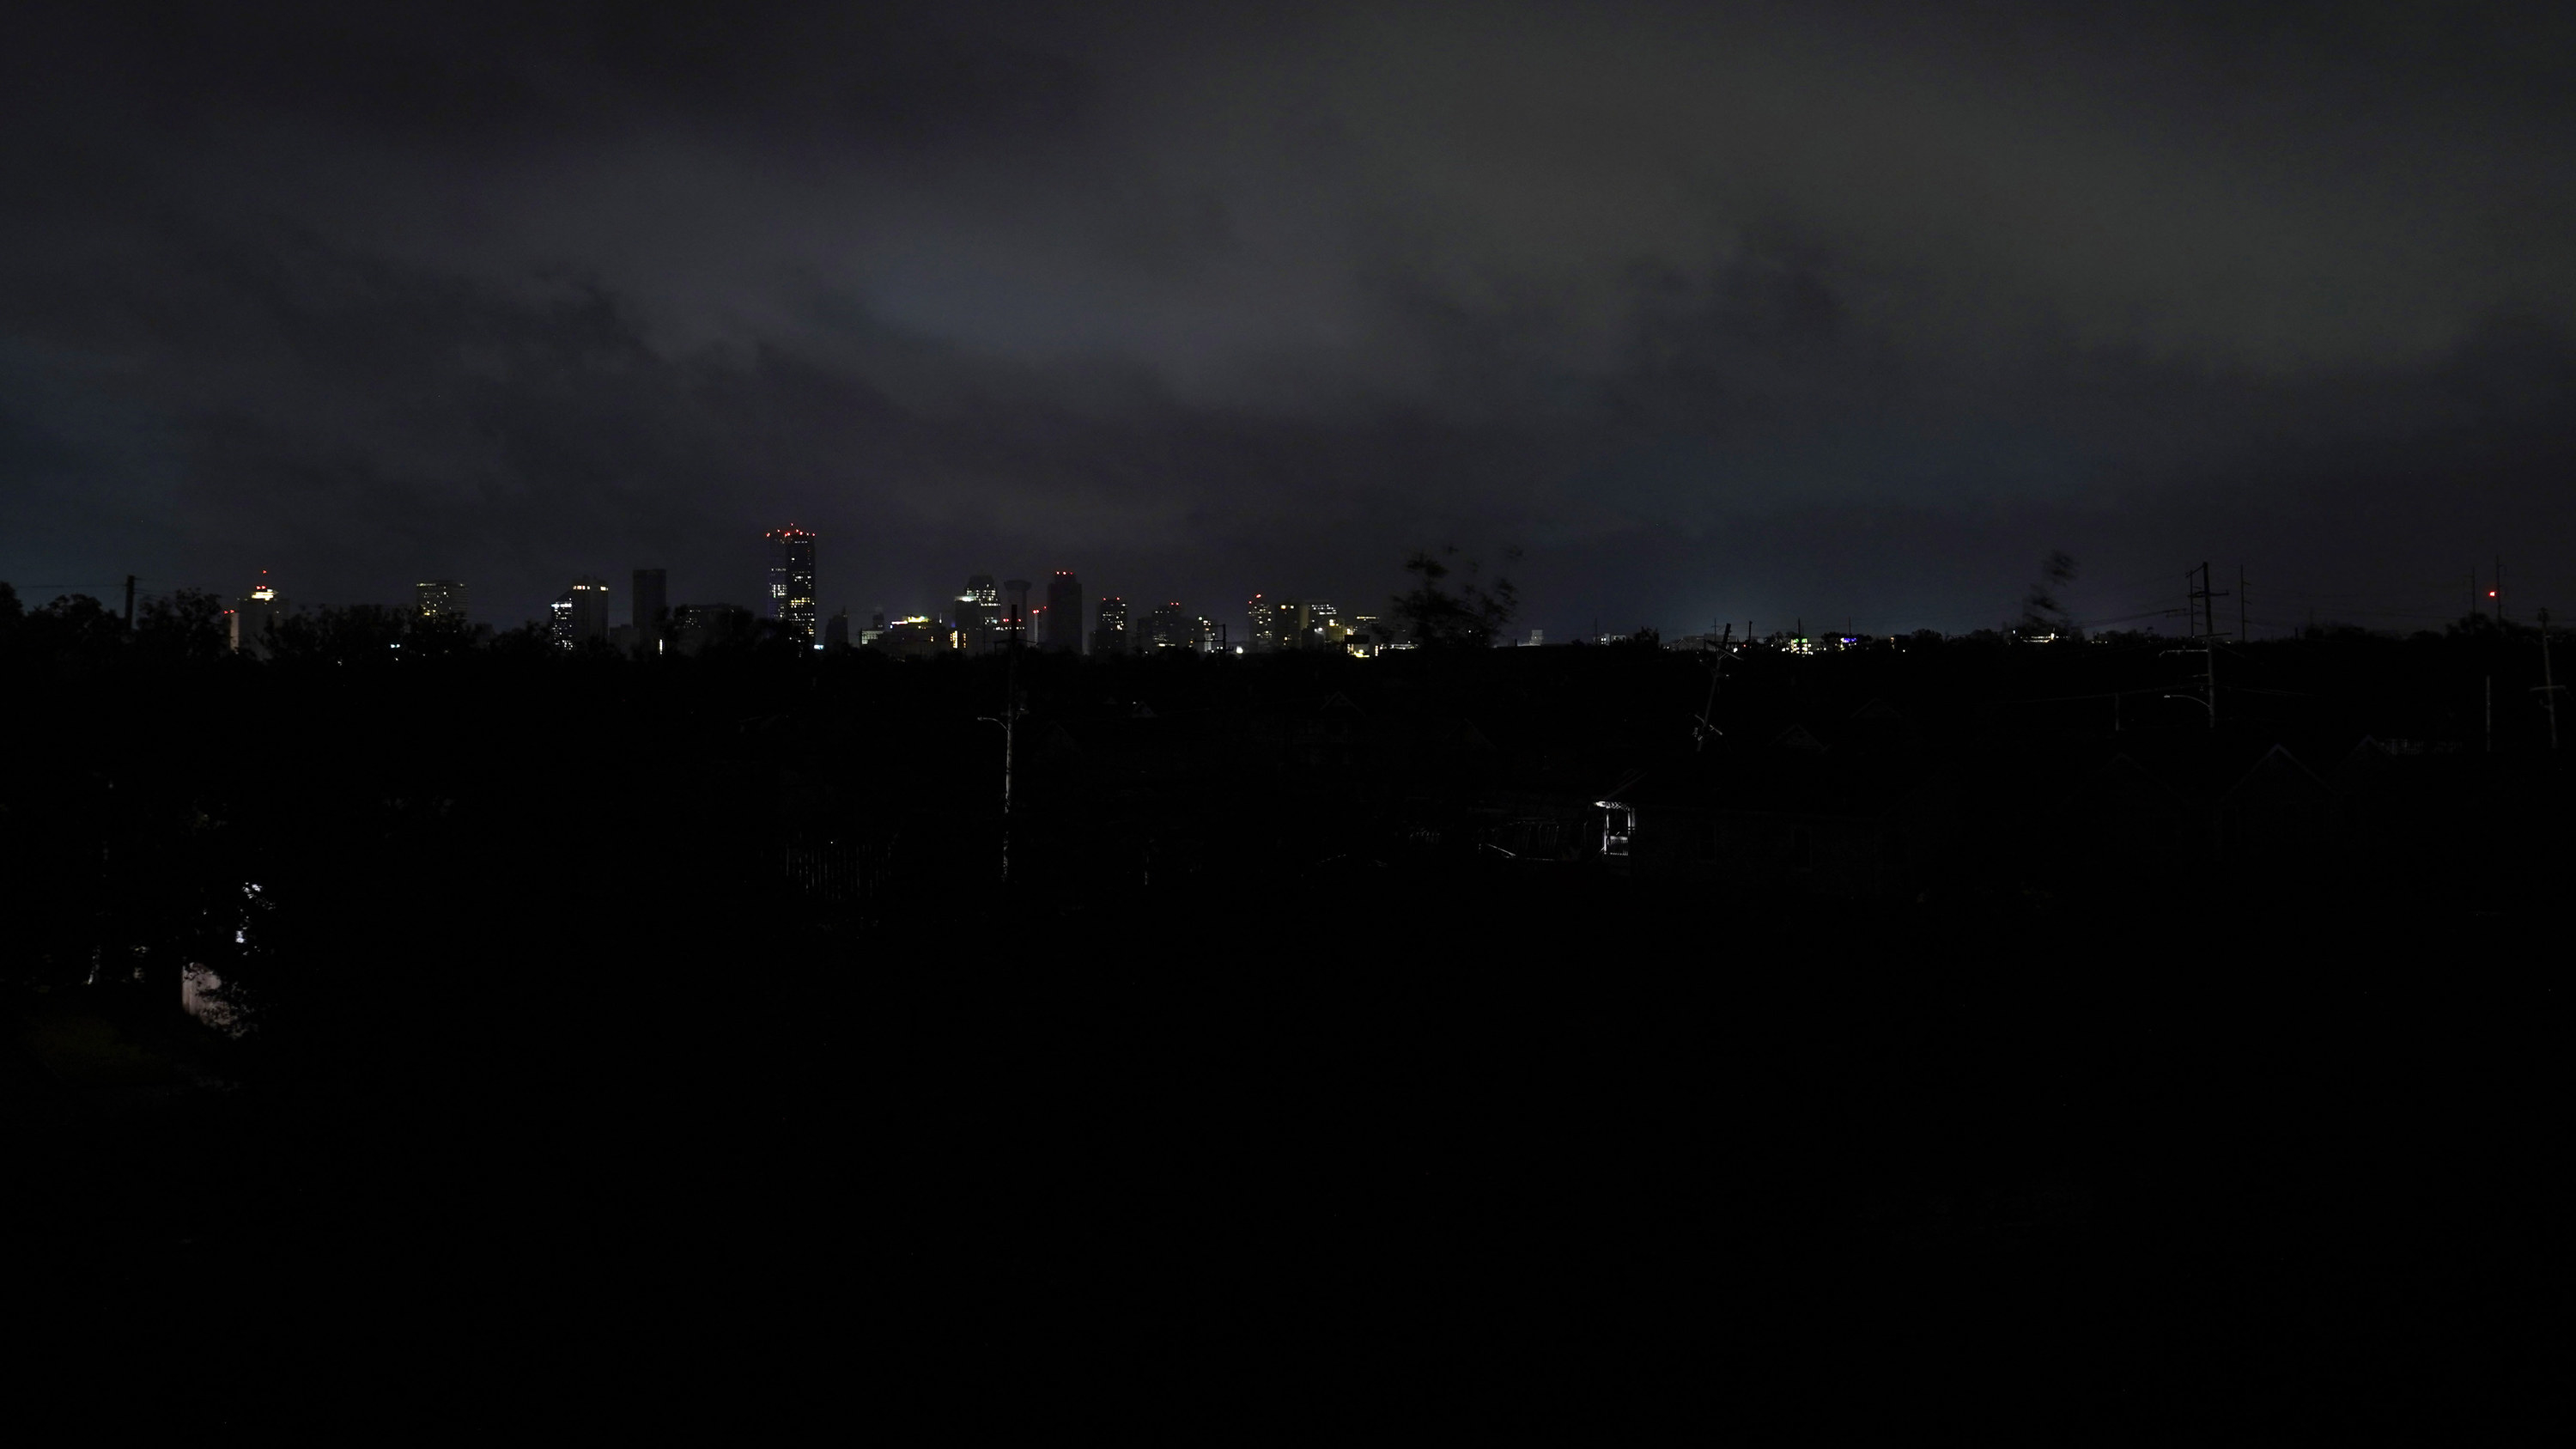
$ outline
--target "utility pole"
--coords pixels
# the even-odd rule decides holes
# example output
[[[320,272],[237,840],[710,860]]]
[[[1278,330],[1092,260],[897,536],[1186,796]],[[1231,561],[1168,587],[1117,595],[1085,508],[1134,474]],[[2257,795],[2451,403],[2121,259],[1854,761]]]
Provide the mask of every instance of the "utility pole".
[[[2495,560],[2494,585],[2491,595],[2495,599],[2494,619],[2500,627],[2504,621],[2502,594],[2505,576],[2500,554]]]
[[[2203,638],[2216,636],[2214,617],[2214,599],[2228,597],[2227,591],[2214,591],[2211,587],[2210,566],[2205,562],[2187,574],[2187,620],[2194,635]],[[2195,574],[2197,578],[2197,584],[2190,583]]]
[[[2202,703],[2207,711],[2209,727],[2214,731],[2218,722],[2217,699],[2214,674],[2214,640],[2204,638],[2199,641],[2197,648],[2170,649],[2161,652],[2166,655],[2198,653],[2204,660],[2204,668],[2201,678],[2202,694],[2166,694],[2164,698],[2180,698]]]
[[[1000,879],[1004,888],[1008,885],[1011,861],[1013,773],[1015,761],[1016,722],[1022,713],[1019,693],[1016,687],[1016,666],[1020,651],[1020,629],[1014,628],[1008,634],[1006,665],[1006,708],[1002,718],[981,717],[981,722],[997,723],[1005,732],[1005,754],[1002,784],[1002,821],[1000,859]]]
[[[2165,650],[2164,655],[2198,653],[2204,660],[2201,694],[2169,694],[2164,697],[2190,699],[2203,704],[2208,716],[2209,727],[2214,731],[2218,722],[2217,696],[2215,682],[2215,649],[2214,600],[2227,594],[2210,588],[2210,566],[2204,562],[2195,569],[2187,572],[2187,623],[2191,626],[2196,647]]]
[[[2541,694],[2548,720],[2550,748],[2554,756],[2559,747],[2556,695],[2561,687],[2554,685],[2549,644],[2549,610],[2543,608],[2538,611],[2545,683],[2534,692]]]
[[[1721,733],[1713,724],[1714,701],[1717,694],[1731,633],[1731,622],[1722,634],[1720,649],[1712,666],[1711,680],[1705,704],[1694,731],[1694,754],[1704,752],[1706,741],[1712,735]]]
[[[2238,572],[2239,576],[2236,594],[2239,606],[2239,629],[2237,637],[2242,642],[2250,640],[2248,617],[2246,580],[2243,567],[2241,563]]]

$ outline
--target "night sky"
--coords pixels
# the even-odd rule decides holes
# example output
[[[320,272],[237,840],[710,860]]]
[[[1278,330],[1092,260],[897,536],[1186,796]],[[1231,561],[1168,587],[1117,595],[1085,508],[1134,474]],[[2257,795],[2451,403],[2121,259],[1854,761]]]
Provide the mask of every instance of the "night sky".
[[[13,6],[0,69],[0,574],[40,601],[56,585],[241,588],[264,566],[296,600],[396,603],[420,577],[462,578],[484,622],[529,619],[577,573],[625,574],[665,564],[674,602],[759,599],[762,529],[791,521],[820,531],[824,609],[934,609],[969,575],[1078,570],[1090,592],[1182,601],[1235,627],[1251,591],[1382,604],[1410,546],[1524,547],[1525,628],[1696,631],[1717,620],[1962,630],[2008,621],[2049,548],[2082,562],[2072,607],[2097,625],[2176,605],[2190,564],[2248,570],[2256,621],[2429,625],[2465,611],[2469,569],[2505,555],[2511,612],[2576,601],[2576,8],[2559,5],[1551,5],[793,6],[617,3],[116,5]]]

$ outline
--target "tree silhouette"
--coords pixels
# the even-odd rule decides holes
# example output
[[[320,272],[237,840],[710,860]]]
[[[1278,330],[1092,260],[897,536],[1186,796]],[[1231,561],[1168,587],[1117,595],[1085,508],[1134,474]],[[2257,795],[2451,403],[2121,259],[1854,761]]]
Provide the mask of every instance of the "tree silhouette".
[[[1403,568],[1417,578],[1416,587],[1391,599],[1391,611],[1417,647],[1433,650],[1487,648],[1509,625],[1518,610],[1517,588],[1507,576],[1497,575],[1489,586],[1482,581],[1480,561],[1470,557],[1463,560],[1454,589],[1446,584],[1453,571],[1445,559],[1458,557],[1454,544],[1437,554],[1418,549],[1407,558]],[[1517,562],[1521,554],[1517,548],[1505,550],[1505,563]]]
[[[2077,575],[2077,562],[2071,555],[2060,549],[2052,551],[2041,560],[2039,580],[2032,585],[2025,598],[2019,632],[2025,638],[2056,637],[2073,637],[2080,631],[2065,609],[2061,597]]]
[[[88,595],[65,595],[25,616],[21,633],[37,654],[63,659],[100,658],[114,653],[124,642],[125,627],[121,616]]]
[[[208,661],[221,657],[229,646],[221,598],[209,591],[180,589],[168,597],[147,600],[139,611],[134,640],[142,650],[175,661]]]

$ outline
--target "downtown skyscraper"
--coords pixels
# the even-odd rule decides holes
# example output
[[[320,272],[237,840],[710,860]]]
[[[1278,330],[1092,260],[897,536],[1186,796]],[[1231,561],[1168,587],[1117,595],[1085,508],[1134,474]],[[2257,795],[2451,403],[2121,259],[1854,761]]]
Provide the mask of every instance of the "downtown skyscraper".
[[[1081,654],[1083,609],[1081,587],[1076,576],[1071,570],[1055,570],[1049,582],[1045,615],[1045,637],[1039,641],[1041,647],[1051,652]]]
[[[1127,605],[1121,596],[1104,596],[1096,603],[1095,626],[1091,639],[1091,654],[1095,657],[1113,657],[1131,652],[1132,645],[1128,633]]]
[[[791,527],[772,530],[765,535],[769,545],[769,589],[771,617],[799,642],[809,647],[817,647],[816,534]]]
[[[956,625],[960,647],[972,654],[988,654],[996,647],[1000,637],[1002,611],[999,587],[989,573],[970,576],[958,598]]]
[[[466,589],[462,583],[451,580],[427,580],[416,584],[416,607],[418,616],[424,619],[452,618],[462,620],[466,615]]]
[[[647,658],[664,653],[670,631],[666,570],[661,568],[637,568],[633,570],[631,600],[636,651]]]
[[[604,580],[589,576],[575,578],[572,587],[550,605],[549,634],[556,647],[570,650],[608,639],[608,587]]]

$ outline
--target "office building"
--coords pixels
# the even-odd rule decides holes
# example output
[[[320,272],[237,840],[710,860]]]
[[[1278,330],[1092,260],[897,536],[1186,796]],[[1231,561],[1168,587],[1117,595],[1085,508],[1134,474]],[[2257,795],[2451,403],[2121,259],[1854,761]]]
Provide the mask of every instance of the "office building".
[[[595,642],[604,643],[609,637],[608,609],[609,590],[603,579],[582,575],[550,607],[549,632],[556,646],[570,651]]]
[[[747,644],[753,636],[755,622],[751,611],[739,605],[720,604],[682,605],[670,609],[669,649],[673,652],[694,656],[711,646]]]
[[[284,606],[266,571],[262,570],[259,580],[248,594],[237,601],[230,613],[230,640],[233,650],[250,653],[256,657],[266,657],[268,652],[267,633],[272,622],[283,614]]]
[[[1012,579],[1004,582],[1004,612],[1001,624],[1002,642],[1008,647],[1019,648],[1027,642],[1029,613],[1028,593],[1032,585],[1028,580]]]
[[[770,617],[779,622],[792,637],[809,646],[817,646],[816,534],[792,527],[768,531]]]
[[[1130,652],[1128,633],[1127,607],[1121,597],[1104,595],[1095,607],[1095,625],[1092,636],[1091,653],[1096,657],[1112,657]]]
[[[1335,605],[1327,601],[1282,599],[1270,604],[1267,630],[1263,629],[1260,614],[1255,614],[1255,634],[1249,645],[1255,651],[1265,648],[1284,650],[1341,647],[1348,636]]]
[[[650,657],[664,653],[668,646],[670,623],[667,596],[666,570],[661,568],[638,568],[633,571],[631,601],[637,653]]]
[[[959,647],[970,653],[982,654],[991,652],[999,642],[1001,622],[1000,591],[992,575],[979,574],[970,576],[957,600],[956,624],[960,639]],[[882,630],[887,626],[880,620],[876,627]]]
[[[1170,601],[1153,609],[1147,617],[1144,628],[1143,649],[1148,652],[1181,649],[1196,649],[1199,644],[1197,621],[1187,615],[1179,601]]]
[[[949,651],[954,645],[955,632],[929,616],[910,616],[890,622],[872,641],[872,647],[900,658],[932,657]]]
[[[1257,592],[1247,603],[1248,630],[1246,641],[1247,652],[1266,652],[1277,647],[1276,628],[1277,606]]]
[[[850,622],[847,609],[843,608],[830,617],[826,624],[823,643],[826,649],[833,651],[845,651],[851,647]]]
[[[1071,570],[1053,571],[1048,587],[1044,630],[1038,635],[1044,648],[1052,652],[1078,654],[1082,652],[1081,626],[1083,614],[1081,590],[1077,577]]]
[[[465,585],[451,580],[429,580],[416,584],[417,612],[421,619],[444,619],[463,620],[467,614]]]

